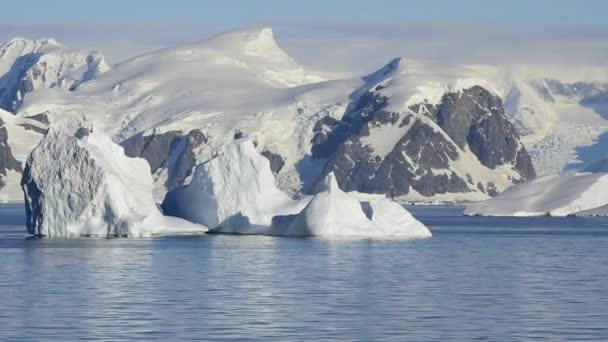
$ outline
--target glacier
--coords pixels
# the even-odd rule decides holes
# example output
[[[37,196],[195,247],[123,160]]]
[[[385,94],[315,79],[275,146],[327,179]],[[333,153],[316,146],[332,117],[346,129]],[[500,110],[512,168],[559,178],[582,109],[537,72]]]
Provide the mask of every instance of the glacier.
[[[472,203],[466,206],[465,215],[494,216],[554,216],[561,217],[581,214],[590,216],[601,215],[602,211],[593,210],[608,205],[608,173],[593,173],[581,172],[579,173],[565,173],[540,177],[534,180],[516,185],[496,197],[482,202]]]
[[[143,159],[125,157],[122,147],[112,142],[108,136],[92,128],[65,121],[52,127],[30,154],[25,165],[21,182],[24,193],[28,232],[34,236],[58,238],[90,236],[95,237],[146,237],[162,234],[196,234],[205,232],[207,228],[176,218],[162,216],[152,196],[153,182],[147,162]]]

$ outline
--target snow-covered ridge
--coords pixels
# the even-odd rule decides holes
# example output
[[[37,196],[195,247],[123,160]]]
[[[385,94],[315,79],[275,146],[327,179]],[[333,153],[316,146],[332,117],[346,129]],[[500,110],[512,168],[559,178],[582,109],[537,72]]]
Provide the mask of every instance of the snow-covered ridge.
[[[104,57],[99,51],[89,50],[76,50],[68,48],[52,39],[31,40],[22,38],[15,38],[0,46],[0,108],[10,111],[17,110],[21,104],[26,93],[43,88],[54,88],[73,89],[83,82],[90,80],[110,69]]]
[[[270,29],[249,29],[222,34],[205,41],[181,45],[149,53],[118,64],[109,71],[81,85],[75,91],[45,90],[37,91],[26,97],[19,116],[28,116],[47,111],[53,120],[65,117],[86,118],[111,135],[114,141],[121,143],[138,134],[152,137],[171,132],[186,134],[195,129],[205,136],[206,142],[191,152],[198,163],[209,159],[238,133],[250,137],[283,165],[277,176],[281,188],[292,193],[307,190],[318,180],[326,158],[313,153],[313,140],[317,134],[315,130],[323,120],[342,120],[345,114],[354,114],[361,99],[371,92],[388,99],[385,109],[396,113],[404,119],[409,115],[422,116],[411,123],[426,119],[422,113],[412,113],[412,106],[422,103],[430,106],[442,100],[447,93],[457,93],[486,83],[490,94],[496,94],[491,82],[485,83],[477,69],[464,66],[454,66],[397,58],[375,73],[359,78],[311,83],[307,72],[279,47]],[[459,184],[455,198],[450,195],[456,187],[446,187],[442,191],[449,199],[483,199],[488,188],[502,190],[521,177],[507,168],[495,170],[481,165],[476,156],[462,157],[452,155],[454,162],[445,168],[458,167]],[[382,154],[389,153],[407,132],[406,127],[388,127],[379,127],[379,134],[370,130],[370,136],[384,136],[380,131],[391,128],[393,143],[373,147]],[[162,169],[155,173],[158,194],[162,194],[167,182]],[[452,138],[439,127],[432,127],[450,145]],[[458,154],[470,153],[462,145]],[[449,177],[449,171],[442,170],[437,173]],[[461,184],[473,176],[468,185]],[[434,153],[442,154],[441,147]],[[420,197],[436,195],[426,193]],[[464,198],[460,192],[467,192]]]

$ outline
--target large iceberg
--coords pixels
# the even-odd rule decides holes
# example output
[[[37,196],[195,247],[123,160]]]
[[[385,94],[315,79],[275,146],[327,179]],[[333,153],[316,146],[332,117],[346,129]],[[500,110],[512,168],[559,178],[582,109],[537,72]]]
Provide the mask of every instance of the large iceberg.
[[[109,137],[99,132],[87,128],[65,126],[51,128],[27,159],[21,183],[24,192],[28,232],[36,236],[53,237],[76,237],[83,236],[112,237],[117,236],[140,237],[161,234],[204,233],[206,228],[180,219],[163,216],[157,207],[152,194],[153,182],[148,163],[143,159],[125,157],[122,147],[113,143]]]
[[[222,147],[214,158],[197,166],[192,179],[189,184],[168,193],[162,205],[165,213],[206,225],[216,233],[267,235],[276,236],[349,236],[366,237],[395,236],[415,238],[432,236],[430,231],[401,206],[393,201],[383,198],[367,202],[359,202],[356,198],[340,190],[332,172],[327,176],[324,190],[313,197],[305,197],[295,201],[277,187],[268,160],[257,151],[252,141],[248,139],[240,139]]]
[[[608,205],[608,173],[588,173],[567,173],[540,177],[534,180],[516,185],[494,198],[481,202],[469,204],[465,210],[465,215],[496,216],[563,216],[598,213],[592,210]]]
[[[293,200],[285,193],[278,189],[267,158],[257,152],[253,142],[246,137],[223,146],[214,158],[197,166],[190,183],[167,194],[162,206],[165,213],[199,223],[213,229],[217,232],[245,234],[262,234],[270,227],[273,216],[294,214],[300,212],[310,199]]]
[[[329,173],[324,181],[322,191],[318,193],[298,215],[290,217],[275,217],[270,235],[294,236],[347,237],[392,237],[421,238],[432,237],[431,232],[420,222],[413,217],[405,208],[389,199],[381,198],[366,202],[360,202],[354,197],[342,191],[339,187],[333,173]]]

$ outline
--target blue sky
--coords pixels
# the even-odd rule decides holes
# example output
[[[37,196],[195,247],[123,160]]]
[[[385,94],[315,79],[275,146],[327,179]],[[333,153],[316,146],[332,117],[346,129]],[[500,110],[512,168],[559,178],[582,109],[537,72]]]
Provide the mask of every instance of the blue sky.
[[[560,26],[581,27],[607,27],[608,0],[511,0],[507,1],[477,0],[463,0],[459,1],[437,0],[410,1],[406,0],[324,0],[291,1],[287,0],[217,0],[213,1],[201,0],[171,0],[165,1],[143,0],[113,0],[93,1],[71,0],[29,0],[27,1],[8,1],[2,4],[1,18],[9,20],[62,21],[68,20],[79,21],[137,21],[160,20],[185,20],[211,24],[223,28],[262,24],[269,21],[314,19],[319,20],[379,20],[398,21],[409,20],[424,21],[428,20],[441,21],[480,21],[519,25],[529,25],[535,27]]]

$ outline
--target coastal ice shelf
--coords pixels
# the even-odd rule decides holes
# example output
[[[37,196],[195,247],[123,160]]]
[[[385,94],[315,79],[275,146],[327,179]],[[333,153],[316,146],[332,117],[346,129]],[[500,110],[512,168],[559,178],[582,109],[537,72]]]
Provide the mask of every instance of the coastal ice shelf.
[[[104,237],[144,237],[162,234],[191,234],[204,233],[206,228],[181,219],[162,216],[152,196],[153,182],[148,163],[143,159],[125,157],[122,147],[111,141],[109,137],[99,132],[69,124],[51,129],[32,152],[26,162],[21,183],[24,192],[28,231],[31,235],[46,237],[79,237],[83,236]]]
[[[545,176],[512,187],[498,196],[488,200],[468,205],[465,210],[465,215],[494,216],[555,216],[559,217],[568,216],[603,216],[608,214],[608,191],[608,173],[566,173],[562,174]]]

